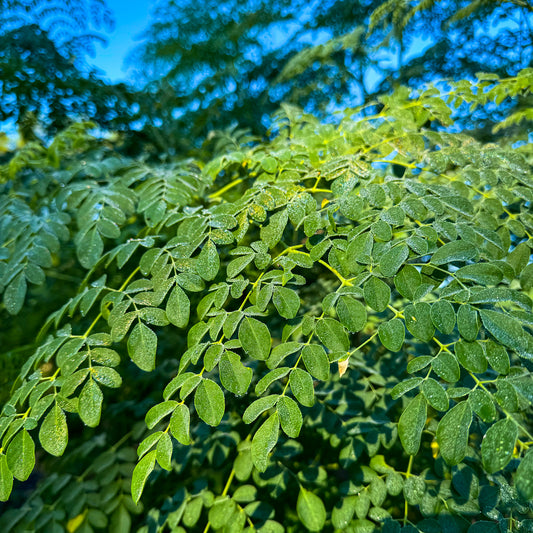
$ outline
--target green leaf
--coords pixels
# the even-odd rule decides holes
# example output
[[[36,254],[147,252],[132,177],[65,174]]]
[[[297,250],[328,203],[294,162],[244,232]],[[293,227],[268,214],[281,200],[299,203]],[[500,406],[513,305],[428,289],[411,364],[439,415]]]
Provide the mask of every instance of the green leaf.
[[[276,410],[265,422],[264,422],[256,432],[252,440],[252,445],[251,450],[253,463],[259,472],[263,472],[266,470],[268,463],[268,456],[278,441],[279,431],[279,416]]]
[[[128,352],[132,360],[141,370],[148,371],[152,371],[155,367],[155,362],[157,346],[157,336],[153,331],[141,322],[136,324],[129,337],[127,343]]]
[[[168,400],[155,405],[146,413],[145,420],[148,429],[152,429],[164,418],[172,412],[178,406],[178,402],[174,400]]]
[[[409,249],[405,243],[402,243],[393,247],[388,251],[382,255],[379,261],[380,272],[386,277],[393,277],[409,256]]]
[[[302,351],[302,358],[306,368],[314,378],[324,381],[329,378],[330,370],[330,363],[325,351],[321,345],[311,344],[309,345],[305,345]]]
[[[518,434],[518,428],[515,422],[510,418],[506,418],[497,422],[489,428],[481,444],[481,453],[483,466],[488,473],[494,473],[504,468],[510,462]]]
[[[297,404],[293,399],[286,396],[281,396],[277,404],[277,409],[282,429],[289,437],[294,438],[298,437],[303,423],[303,418],[300,409]]]
[[[437,428],[436,438],[439,445],[440,452],[444,460],[451,466],[458,464],[462,461],[466,454],[468,442],[469,429],[472,421],[472,410],[469,402],[463,401],[454,406],[440,421]]]
[[[333,509],[331,518],[333,527],[337,529],[345,529],[352,520],[353,516],[355,512],[355,503],[356,495],[351,495],[341,499],[337,501]]]
[[[496,285],[502,281],[503,277],[503,272],[498,266],[488,263],[478,263],[461,267],[455,274],[456,278],[462,281],[472,281],[482,285]]]
[[[421,502],[425,492],[426,488],[424,480],[418,476],[411,476],[406,479],[404,484],[403,491],[405,498],[406,502],[410,505],[419,505]]]
[[[452,304],[446,300],[441,300],[432,304],[430,313],[432,322],[436,328],[444,334],[448,334],[452,333],[455,326],[456,318],[454,309]]]
[[[510,361],[509,356],[505,348],[501,345],[492,341],[493,340],[489,340],[484,343],[485,354],[489,364],[495,371],[499,373],[504,375],[509,373],[510,369]]]
[[[171,462],[172,456],[173,447],[171,438],[169,434],[164,431],[157,444],[156,451],[156,457],[157,461],[162,468],[168,471],[172,470]]]
[[[350,296],[341,296],[338,300],[336,308],[337,314],[342,325],[349,331],[353,333],[361,331],[365,326],[367,322],[367,312],[365,306],[358,300]]]
[[[377,312],[381,312],[385,310],[389,304],[391,292],[390,288],[383,280],[373,276],[364,283],[364,298],[368,305]]]
[[[394,278],[394,284],[399,293],[406,298],[413,301],[416,289],[421,285],[421,276],[418,270],[413,265],[405,265]]]
[[[209,522],[215,530],[219,530],[226,525],[228,525],[234,514],[236,505],[234,501],[227,497],[219,497],[214,503],[209,510],[208,517]]]
[[[491,422],[495,419],[497,414],[495,405],[490,394],[483,390],[478,388],[470,392],[468,400],[474,412],[485,422]]]
[[[93,366],[91,374],[94,380],[100,383],[105,386],[112,388],[116,388],[120,387],[122,383],[122,379],[120,375],[117,371],[112,368],[100,366]]]
[[[455,345],[455,353],[460,364],[466,369],[475,373],[482,373],[486,371],[488,365],[482,346],[477,342],[466,342],[460,339]]]
[[[282,237],[288,221],[288,213],[286,209],[282,210],[270,216],[268,225],[261,228],[260,233],[261,240],[265,242],[268,246],[271,249],[278,244]]]
[[[342,351],[347,351],[350,345],[347,333],[342,325],[336,320],[329,318],[325,318],[317,322],[316,329],[316,334],[321,341],[331,352]]]
[[[49,454],[56,456],[61,456],[66,448],[68,440],[68,429],[65,414],[56,402],[46,416],[39,430],[39,439],[42,446]]]
[[[350,272],[357,272],[359,267],[358,264],[370,264],[373,245],[373,239],[370,232],[366,232],[359,235],[349,242],[346,252],[346,266]]]
[[[446,351],[441,351],[431,362],[432,368],[441,379],[450,383],[454,383],[458,381],[460,377],[460,368],[458,363],[453,354]]]
[[[278,312],[283,318],[290,319],[295,317],[300,307],[300,300],[298,295],[294,290],[284,287],[276,286],[273,293],[272,300]]]
[[[266,360],[270,354],[271,344],[271,336],[268,327],[260,321],[250,317],[245,317],[239,326],[238,337],[245,352],[251,357],[257,360]]]
[[[198,416],[206,423],[211,426],[218,426],[220,423],[224,414],[225,408],[225,403],[224,394],[220,387],[213,381],[209,379],[203,379],[195,392],[194,403]]]
[[[305,371],[296,367],[291,373],[289,379],[291,390],[298,402],[305,406],[310,407],[314,405],[314,390],[312,377]]]
[[[220,260],[216,246],[210,239],[205,244],[197,259],[196,265],[196,269],[198,273],[204,280],[209,281],[213,280],[218,273],[220,266]]]
[[[0,502],[4,502],[8,500],[12,490],[13,484],[13,475],[8,466],[6,455],[0,454]]]
[[[392,320],[381,323],[378,329],[379,338],[384,347],[392,351],[398,351],[402,348],[405,338],[405,329],[403,321],[398,318],[393,318]]]
[[[243,419],[244,423],[249,424],[255,420],[260,414],[271,408],[275,405],[278,400],[279,396],[278,394],[273,394],[258,399],[253,402],[248,406],[243,415]]]
[[[25,481],[30,475],[33,470],[35,463],[35,445],[33,440],[25,428],[17,433],[7,448],[7,464],[14,477],[20,481]]]
[[[278,366],[287,356],[299,350],[302,345],[299,342],[289,342],[283,343],[274,347],[268,359],[267,364],[268,368],[274,368]]]
[[[412,399],[400,417],[398,425],[398,433],[403,447],[408,455],[416,455],[420,446],[422,432],[426,422],[427,414],[427,402],[422,394],[418,394],[414,399]]]
[[[461,240],[457,240],[445,244],[438,249],[433,255],[431,259],[431,263],[438,265],[448,264],[454,261],[467,261],[473,259],[477,256],[476,248],[471,243]]]
[[[89,379],[84,386],[79,397],[79,413],[80,417],[85,424],[90,427],[96,427],[100,421],[103,398],[103,394],[97,383],[93,379]]]
[[[435,331],[431,318],[431,306],[424,302],[412,304],[405,307],[404,312],[406,327],[413,336],[425,342],[431,341],[434,335]]]
[[[394,401],[399,398],[409,391],[420,385],[422,383],[423,379],[419,377],[413,377],[415,378],[410,378],[406,380],[402,381],[395,385],[391,391],[391,396]]]
[[[253,370],[250,368],[243,365],[239,356],[235,353],[227,350],[222,356],[219,365],[219,374],[222,385],[229,391],[238,396],[242,396],[247,392],[253,376]]]
[[[182,444],[186,445],[190,444],[190,412],[188,407],[183,404],[179,404],[173,412],[169,424],[170,430],[175,439]]]
[[[531,500],[533,497],[533,450],[529,450],[521,461],[516,471],[515,484],[518,493],[526,500]]]
[[[444,389],[438,382],[431,378],[427,378],[422,385],[421,390],[429,404],[435,409],[439,411],[447,411],[449,406],[449,402],[448,397]]]
[[[169,321],[177,327],[184,328],[189,323],[190,307],[190,302],[186,293],[176,284],[169,297],[166,306],[166,314]]]
[[[3,298],[3,302],[8,313],[12,315],[18,314],[22,308],[27,288],[26,278],[23,273],[19,273],[10,283],[5,290]]]
[[[156,450],[152,450],[143,457],[134,468],[132,476],[131,488],[131,492],[133,500],[136,504],[139,502],[141,496],[148,477],[153,470],[154,469],[157,452]]]
[[[95,227],[86,233],[77,243],[77,255],[80,262],[83,267],[89,269],[95,265],[102,255],[104,247],[103,241]]]
[[[253,261],[255,254],[251,253],[251,254],[244,255],[236,258],[229,262],[227,266],[227,276],[229,279],[233,279]]]
[[[522,327],[518,321],[506,314],[490,310],[481,309],[480,314],[484,327],[500,342],[512,349],[520,352],[526,349],[527,345],[527,340]]]
[[[460,334],[465,340],[470,341],[476,340],[479,330],[480,325],[478,319],[477,310],[468,304],[459,305],[459,309],[457,313],[457,326]]]
[[[307,490],[301,485],[297,503],[297,513],[300,520],[305,527],[310,531],[321,531],[324,526],[326,518],[326,512],[325,507],[322,501],[318,496]]]

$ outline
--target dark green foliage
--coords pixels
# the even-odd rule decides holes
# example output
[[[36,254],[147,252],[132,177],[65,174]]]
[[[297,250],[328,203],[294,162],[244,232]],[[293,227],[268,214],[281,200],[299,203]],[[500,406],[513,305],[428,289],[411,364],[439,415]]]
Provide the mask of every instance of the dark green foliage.
[[[275,134],[269,142],[221,141],[210,159],[151,164],[119,155],[108,142],[92,139],[81,125],[60,134],[49,147],[28,143],[2,169],[0,273],[4,323],[26,328],[24,341],[3,327],[2,342],[7,349],[0,429],[0,473],[1,531],[252,531],[468,531],[527,530],[532,511],[531,409],[533,344],[530,256],[533,239],[531,144],[484,143],[448,130],[455,105],[482,106],[506,94],[524,94],[531,89],[531,71],[525,70],[516,80],[459,82],[446,97],[433,88],[415,94],[403,89],[381,99],[382,110],[374,116],[350,108],[336,123],[326,124],[286,104],[275,118]],[[46,296],[55,291],[64,299],[59,306]]]

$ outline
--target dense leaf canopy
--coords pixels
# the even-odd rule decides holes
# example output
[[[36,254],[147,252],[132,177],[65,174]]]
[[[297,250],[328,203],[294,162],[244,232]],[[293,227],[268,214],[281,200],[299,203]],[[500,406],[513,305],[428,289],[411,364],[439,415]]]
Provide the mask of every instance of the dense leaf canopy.
[[[532,378],[532,202],[531,144],[505,142],[486,144],[454,131],[453,109],[464,104],[474,108],[527,93],[533,84],[531,69],[500,81],[491,74],[453,84],[445,96],[436,88],[413,93],[404,88],[379,99],[377,112],[369,116],[365,107],[347,110],[335,124],[327,124],[286,103],[273,119],[272,139],[265,143],[242,134],[216,136],[210,158],[152,163],[119,155],[111,143],[91,139],[84,124],[66,130],[48,147],[28,144],[3,167],[1,274],[6,321],[14,330],[4,329],[2,344],[14,348],[1,358],[10,387],[2,387],[6,402],[0,416],[0,498],[7,501],[15,483],[31,477],[35,462],[42,476],[15,489],[0,518],[1,531],[49,530],[232,531],[389,531],[496,531],[500,524],[524,530],[531,517]],[[47,297],[60,291],[63,303]]]

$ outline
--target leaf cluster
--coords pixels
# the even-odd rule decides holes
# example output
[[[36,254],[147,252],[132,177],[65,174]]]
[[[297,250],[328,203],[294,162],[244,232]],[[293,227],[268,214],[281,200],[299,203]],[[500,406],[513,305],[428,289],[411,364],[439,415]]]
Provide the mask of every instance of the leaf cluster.
[[[78,130],[69,132],[51,148],[22,153],[4,171],[3,219],[2,274],[5,310],[22,318],[27,283],[48,283],[46,273],[67,254],[75,272],[86,270],[85,278],[59,308],[52,311],[28,356],[12,378],[13,387],[0,415],[0,499],[9,500],[15,481],[27,480],[36,466],[36,442],[48,455],[37,461],[37,469],[46,474],[20,505],[15,490],[0,519],[1,531],[46,530],[53,527],[76,531],[100,529],[154,531],[385,531],[499,531],[502,526],[527,531],[531,518],[533,454],[531,421],[533,340],[531,247],[533,240],[531,145],[485,144],[450,130],[457,101],[480,106],[496,97],[478,83],[458,83],[446,97],[435,88],[416,94],[403,89],[381,99],[381,112],[371,115],[363,109],[347,109],[337,124],[326,124],[288,104],[277,114],[270,142],[221,142],[212,159],[153,165],[119,156]],[[517,78],[530,80],[529,70]]]

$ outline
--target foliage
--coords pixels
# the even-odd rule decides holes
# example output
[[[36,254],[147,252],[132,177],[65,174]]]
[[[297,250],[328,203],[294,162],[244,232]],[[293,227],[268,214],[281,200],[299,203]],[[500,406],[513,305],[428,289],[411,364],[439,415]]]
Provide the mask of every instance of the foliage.
[[[439,79],[474,79],[475,73],[490,71],[502,77],[515,76],[519,70],[531,66],[533,58],[532,8],[530,2],[461,0],[451,2],[390,0],[376,1],[329,0],[315,3],[282,0],[274,2],[225,0],[221,2],[161,2],[156,8],[143,40],[131,57],[131,63],[149,82],[155,98],[146,101],[142,111],[163,123],[166,135],[161,139],[172,147],[174,138],[185,130],[191,138],[203,138],[212,128],[222,128],[234,122],[261,134],[269,116],[283,102],[289,102],[325,118],[335,109],[368,102],[402,84],[416,88]],[[489,129],[512,111],[500,105],[499,116],[493,117],[493,109],[479,110],[474,116],[467,110],[463,113],[464,127]],[[523,109],[532,107],[529,101],[514,103]],[[167,105],[157,106],[158,98]]]
[[[37,25],[44,31],[49,33],[55,45],[77,56],[79,61],[86,53],[94,55],[96,42],[105,43],[105,39],[97,31],[111,31],[114,26],[114,19],[110,10],[102,0],[0,0],[0,28],[6,33],[26,26]]]
[[[50,146],[26,145],[4,167],[0,229],[4,318],[26,323],[22,362],[13,351],[1,360],[17,362],[5,371],[13,385],[0,416],[0,499],[6,500],[0,520],[1,531],[208,531],[399,531],[529,531],[533,499],[531,403],[533,243],[531,144],[484,144],[453,130],[453,109],[461,105],[478,106],[531,91],[531,70],[510,81],[481,75],[475,84],[459,82],[444,96],[435,87],[415,94],[404,88],[380,99],[378,112],[369,116],[364,108],[346,110],[337,124],[325,124],[289,104],[275,115],[271,141],[259,142],[242,132],[217,137],[211,158],[153,164],[115,154],[111,144],[88,137],[86,124],[61,133]],[[52,312],[43,325],[31,323],[35,308]],[[47,299],[52,291],[65,298],[60,308],[51,310]],[[72,287],[56,284],[56,274],[75,279]],[[10,346],[10,330],[4,330],[2,344]]]
[[[103,128],[119,131],[127,129],[136,117],[131,108],[135,102],[134,93],[123,84],[110,85],[101,80],[94,71],[86,72],[80,70],[66,54],[64,50],[58,49],[47,33],[35,25],[18,28],[0,35],[0,69],[2,73],[2,79],[0,83],[0,120],[4,122],[12,121],[22,127],[25,138],[30,140],[40,130],[49,136],[68,126],[72,121],[78,119],[94,120]],[[24,131],[23,125],[30,113],[40,120],[29,131]]]

